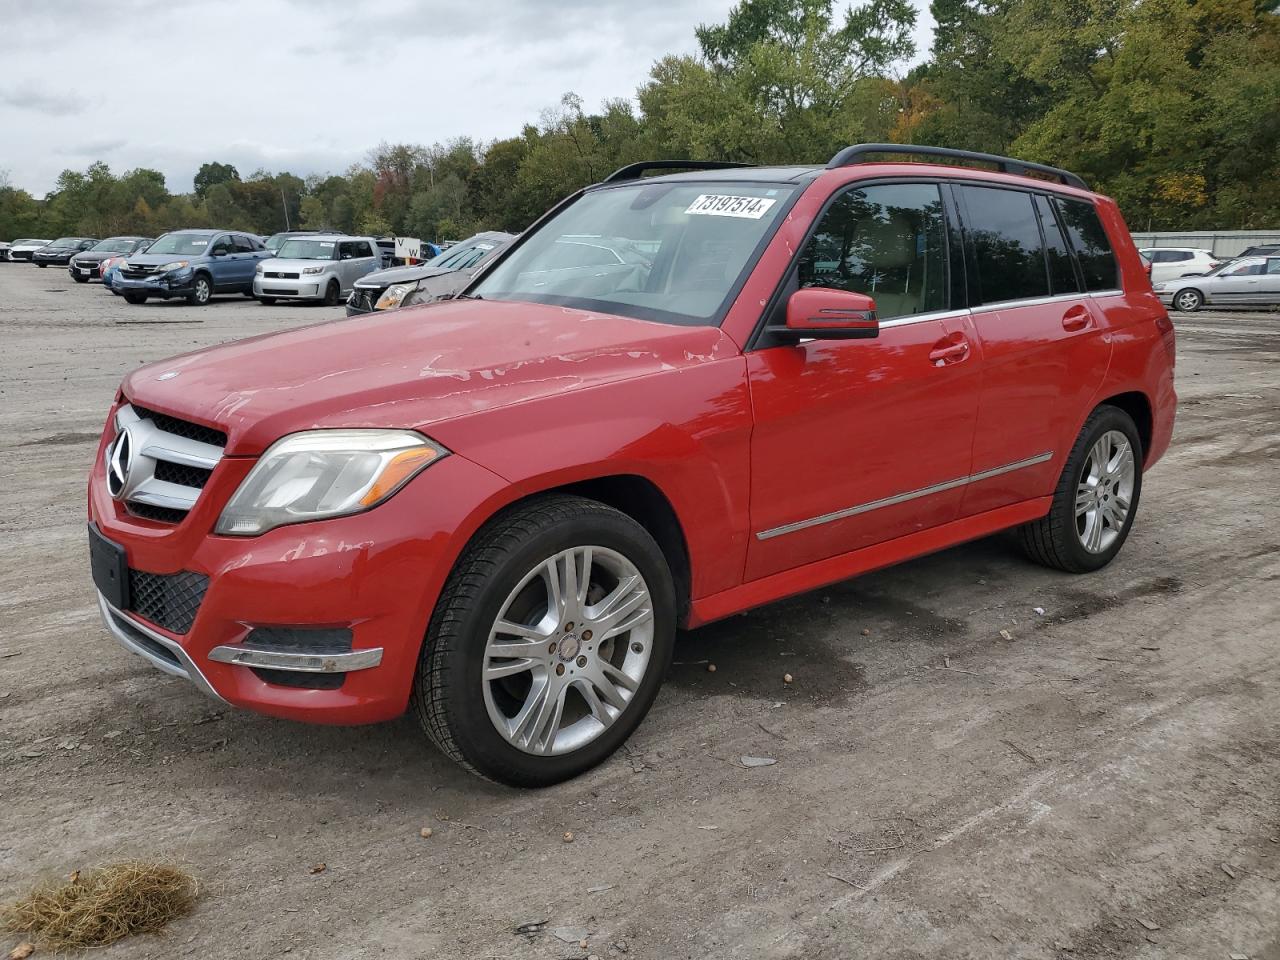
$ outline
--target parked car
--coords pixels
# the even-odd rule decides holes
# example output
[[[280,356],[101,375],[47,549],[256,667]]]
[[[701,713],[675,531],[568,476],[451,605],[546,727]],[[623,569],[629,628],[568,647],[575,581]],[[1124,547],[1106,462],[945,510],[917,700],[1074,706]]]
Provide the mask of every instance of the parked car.
[[[37,249],[31,254],[31,261],[41,268],[46,268],[50,265],[67,265],[73,256],[95,245],[98,241],[93,238],[71,237],[63,237]]]
[[[281,245],[289,239],[312,236],[323,234],[338,235],[341,231],[327,230],[299,230],[297,231],[284,231],[276,233],[268,237],[263,241],[264,245],[274,253],[278,251]]]
[[[387,269],[372,273],[356,283],[347,301],[346,314],[353,316],[380,310],[395,309],[410,302],[427,303],[453,296],[469,282],[472,277],[513,235],[495,231],[478,234],[423,264]]]
[[[1232,261],[1205,276],[1183,277],[1156,284],[1154,289],[1162,303],[1169,304],[1182,312],[1194,312],[1207,305],[1218,306],[1263,307],[1280,305],[1280,255],[1269,257],[1250,257]]]
[[[130,256],[113,278],[112,289],[119,292],[130,303],[141,304],[150,297],[184,299],[192,305],[205,305],[215,294],[232,293],[251,295],[256,265],[261,261],[273,255],[261,241],[246,233],[217,230],[183,230],[168,233],[157,239],[144,254]]]
[[[15,239],[10,245],[7,255],[7,259],[14,262],[21,261],[30,261],[35,251],[47,245],[52,241],[44,239]]]
[[[82,252],[73,256],[68,265],[69,274],[77,282],[86,283],[93,279],[101,279],[102,264],[114,256],[127,256],[145,251],[146,247],[153,242],[153,238],[130,236],[120,236],[103,240]]]
[[[380,260],[374,238],[346,236],[339,234],[317,234],[287,238],[278,249],[274,258],[257,263],[252,290],[254,296],[265,305],[273,303],[278,299],[318,300],[328,305],[337,305],[358,279],[379,268]]]
[[[1034,561],[1077,574],[1103,569],[1132,530],[1145,473],[1167,450],[1175,416],[1173,325],[1149,285],[1117,205],[1066,171],[970,152],[874,144],[845,148],[824,167],[745,168],[669,161],[634,164],[565,200],[513,242],[455,300],[241,341],[144,366],[126,377],[110,412],[88,486],[91,567],[107,629],[130,650],[225,702],[288,718],[339,723],[382,721],[411,709],[445,754],[493,780],[520,785],[552,784],[599,764],[625,741],[653,703],[671,658],[676,631],[1010,527]],[[649,259],[605,262],[585,237],[650,253]],[[872,158],[889,153],[983,161],[999,170]]]
[[[1261,256],[1266,257],[1280,255],[1280,244],[1268,244],[1249,247],[1232,259],[1238,259]]]
[[[1183,276],[1205,274],[1221,265],[1223,259],[1214,257],[1211,251],[1203,248],[1148,248],[1138,251],[1152,263],[1151,277],[1153,284]]]
[[[9,242],[0,241],[0,261],[5,261],[8,257],[8,252],[11,245]]]

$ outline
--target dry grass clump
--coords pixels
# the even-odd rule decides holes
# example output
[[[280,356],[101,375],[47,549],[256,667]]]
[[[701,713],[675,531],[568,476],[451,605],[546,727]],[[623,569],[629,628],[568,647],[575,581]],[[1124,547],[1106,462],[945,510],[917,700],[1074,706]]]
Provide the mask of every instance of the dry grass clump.
[[[158,931],[170,921],[188,913],[193,907],[198,891],[196,878],[172,867],[136,861],[126,861],[96,869],[85,874],[73,873],[68,882],[38,886],[24,897],[0,910],[0,924],[7,932],[30,934],[56,949],[106,946],[133,934]]]

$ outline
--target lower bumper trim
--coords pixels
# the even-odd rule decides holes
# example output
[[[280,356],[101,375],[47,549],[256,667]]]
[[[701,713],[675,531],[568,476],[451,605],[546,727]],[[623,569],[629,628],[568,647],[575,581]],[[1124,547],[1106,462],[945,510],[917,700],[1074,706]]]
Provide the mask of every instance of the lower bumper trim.
[[[378,666],[382,660],[383,648],[363,649],[340,653],[322,654],[312,654],[271,651],[240,645],[225,645],[216,647],[208,655],[210,660],[241,666],[308,673],[336,673],[357,671]]]
[[[210,684],[194,661],[180,645],[114,607],[99,592],[98,601],[101,615],[108,630],[127,650],[141,657],[165,673],[187,679],[203,692],[219,701],[224,700]]]

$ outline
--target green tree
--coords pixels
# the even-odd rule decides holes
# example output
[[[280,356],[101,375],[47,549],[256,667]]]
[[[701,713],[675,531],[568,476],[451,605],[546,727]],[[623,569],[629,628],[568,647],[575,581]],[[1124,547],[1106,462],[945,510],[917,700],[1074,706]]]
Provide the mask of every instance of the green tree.
[[[207,162],[202,165],[194,177],[194,188],[197,196],[202,199],[214,185],[240,181],[240,174],[233,165],[216,162]]]

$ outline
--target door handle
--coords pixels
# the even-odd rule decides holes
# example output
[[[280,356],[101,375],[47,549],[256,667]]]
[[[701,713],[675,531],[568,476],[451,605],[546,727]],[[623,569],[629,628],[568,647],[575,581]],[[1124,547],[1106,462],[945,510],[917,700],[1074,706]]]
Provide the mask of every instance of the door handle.
[[[968,340],[963,340],[943,346],[936,346],[929,352],[929,359],[936,366],[942,366],[946,364],[959,362],[966,358],[970,350]]]
[[[1084,329],[1090,325],[1090,315],[1087,307],[1080,305],[1076,305],[1067,310],[1062,319],[1062,325],[1063,329],[1070,332]]]

